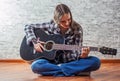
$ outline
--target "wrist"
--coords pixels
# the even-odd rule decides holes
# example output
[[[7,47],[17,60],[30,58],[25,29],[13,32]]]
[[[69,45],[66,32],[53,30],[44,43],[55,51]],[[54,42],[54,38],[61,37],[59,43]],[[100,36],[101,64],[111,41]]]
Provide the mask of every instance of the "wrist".
[[[33,44],[37,44],[37,39],[33,38],[32,41]]]

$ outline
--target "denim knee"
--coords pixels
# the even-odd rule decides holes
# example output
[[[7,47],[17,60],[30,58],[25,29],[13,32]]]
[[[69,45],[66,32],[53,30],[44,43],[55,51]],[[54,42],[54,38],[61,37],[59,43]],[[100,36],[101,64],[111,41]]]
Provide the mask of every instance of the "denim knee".
[[[92,64],[93,70],[98,70],[100,68],[101,62],[99,58],[92,56],[90,57],[93,63]]]
[[[44,59],[40,59],[35,61],[31,64],[31,68],[34,73],[37,73],[43,70],[41,69],[45,67],[41,67],[44,65],[42,64],[48,63],[48,61]]]

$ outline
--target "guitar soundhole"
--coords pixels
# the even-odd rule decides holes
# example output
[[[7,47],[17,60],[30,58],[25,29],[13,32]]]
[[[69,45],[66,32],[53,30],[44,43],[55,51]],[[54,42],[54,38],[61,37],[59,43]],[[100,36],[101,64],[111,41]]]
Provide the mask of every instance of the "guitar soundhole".
[[[47,51],[51,51],[53,47],[54,42],[53,41],[49,41],[45,43],[47,44],[44,45],[45,50]]]

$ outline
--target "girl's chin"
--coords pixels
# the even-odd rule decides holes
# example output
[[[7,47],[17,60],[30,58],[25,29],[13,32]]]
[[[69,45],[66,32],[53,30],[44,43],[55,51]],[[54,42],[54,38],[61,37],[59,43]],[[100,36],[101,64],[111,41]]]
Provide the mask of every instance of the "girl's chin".
[[[66,29],[70,27],[68,26],[64,27],[62,27]]]

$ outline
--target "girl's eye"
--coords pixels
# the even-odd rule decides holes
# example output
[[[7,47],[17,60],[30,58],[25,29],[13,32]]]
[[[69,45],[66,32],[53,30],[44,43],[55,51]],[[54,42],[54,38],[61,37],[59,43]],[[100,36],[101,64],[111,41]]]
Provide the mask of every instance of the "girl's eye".
[[[61,21],[61,23],[66,23],[66,21]]]
[[[68,22],[72,20],[70,19],[69,19],[65,21],[61,21],[62,23],[66,23],[68,20]]]

